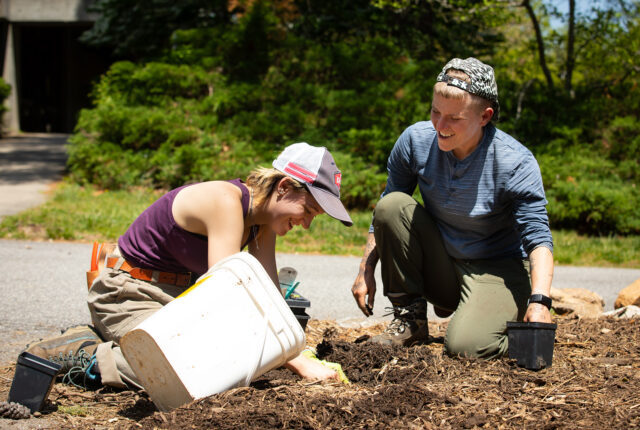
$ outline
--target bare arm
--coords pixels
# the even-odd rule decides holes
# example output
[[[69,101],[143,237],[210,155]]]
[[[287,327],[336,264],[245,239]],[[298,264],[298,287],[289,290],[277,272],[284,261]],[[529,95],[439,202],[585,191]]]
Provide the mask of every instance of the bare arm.
[[[275,254],[276,235],[268,225],[262,225],[258,235],[248,246],[250,254],[258,259],[267,272],[274,284],[279,288],[279,284]]]
[[[223,258],[240,251],[243,235],[245,231],[241,201],[241,195],[236,191],[237,187],[227,183],[215,182],[208,182],[188,187],[180,191],[176,197],[172,210],[176,222],[183,228],[189,231],[207,236],[209,241],[208,256],[209,268]],[[275,285],[278,286],[278,281],[275,254],[275,247],[276,235],[268,226],[263,225],[257,238],[249,244],[249,252],[257,258],[265,268]],[[285,363],[285,367],[305,378],[315,380],[338,379],[337,373],[331,369],[306,357],[300,355]]]
[[[376,288],[376,283],[374,275],[376,266],[379,259],[374,234],[369,233],[365,247],[364,254],[360,264],[358,275],[352,287],[352,293],[356,301],[358,306],[366,316],[371,316],[374,303]]]
[[[206,236],[208,240],[208,268],[212,266],[222,259],[240,251],[244,229],[244,223],[241,199],[241,191],[230,183],[218,181],[212,181],[193,185],[183,189],[177,194],[172,207],[172,212],[177,224],[188,231]]]
[[[539,246],[532,251],[530,255],[532,294],[542,294],[546,296],[550,296],[550,291],[553,275],[554,265],[553,254],[547,247]],[[531,303],[528,307],[523,321],[536,322],[551,322],[551,318],[550,311],[544,305],[537,303]]]

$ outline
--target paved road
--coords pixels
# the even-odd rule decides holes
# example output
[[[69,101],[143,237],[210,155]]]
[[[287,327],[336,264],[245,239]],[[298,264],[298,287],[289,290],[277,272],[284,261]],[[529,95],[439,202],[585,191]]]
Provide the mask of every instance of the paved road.
[[[89,317],[85,302],[86,296],[85,270],[89,267],[91,244],[56,242],[37,242],[0,240],[0,338],[0,363],[13,362],[26,343],[40,337],[48,336],[65,327],[88,322]],[[24,208],[40,204],[44,198],[40,189],[60,177],[64,164],[64,136],[37,136],[0,140],[0,215],[18,212]],[[299,292],[311,301],[310,316],[319,319],[335,319],[344,324],[359,324],[381,319],[387,302],[378,290],[373,318],[365,319],[357,308],[350,293],[350,288],[358,269],[359,257],[345,257],[283,254],[278,256],[279,266],[292,266],[298,269],[300,283]],[[553,286],[558,288],[581,287],[597,292],[605,299],[606,309],[611,309],[619,290],[640,277],[640,270],[627,269],[583,268],[561,266],[556,268]],[[430,318],[436,317],[430,308]],[[378,284],[382,284],[378,272]]]
[[[64,327],[89,322],[89,315],[85,304],[86,294],[85,270],[89,267],[91,244],[56,242],[39,242],[0,240],[0,316],[0,344],[5,345],[0,354],[0,363],[13,360],[26,343],[34,339],[52,334]],[[356,276],[359,260],[355,257],[280,254],[278,258],[279,266],[294,266],[299,272],[298,278],[301,282],[299,292],[311,301],[309,312],[312,318],[337,320],[344,324],[359,324],[368,322],[357,308],[350,293],[350,286]],[[611,309],[619,290],[640,277],[640,269],[581,268],[561,266],[556,268],[554,286],[559,288],[582,287],[599,293],[605,300],[607,309]],[[382,318],[384,307],[389,305],[378,291],[374,315],[376,321]],[[435,317],[430,309],[431,318]]]
[[[61,179],[65,167],[66,159],[65,144],[67,140],[67,135],[55,134],[29,134],[4,139],[0,139],[0,219],[4,216],[18,213],[26,209],[43,203],[46,197],[44,193],[52,183]]]

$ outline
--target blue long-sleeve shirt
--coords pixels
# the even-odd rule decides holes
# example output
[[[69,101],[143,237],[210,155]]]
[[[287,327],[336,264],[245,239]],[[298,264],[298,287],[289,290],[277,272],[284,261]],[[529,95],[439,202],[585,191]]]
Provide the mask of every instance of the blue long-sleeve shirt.
[[[382,196],[396,190],[411,195],[418,185],[426,208],[434,218],[440,230],[446,249],[450,256],[460,259],[475,259],[513,257],[527,257],[537,246],[544,246],[553,251],[553,243],[546,210],[546,201],[539,167],[532,153],[515,139],[490,124],[485,126],[483,138],[476,149],[463,160],[459,160],[450,152],[439,150],[436,130],[430,121],[417,123],[407,128],[398,139],[388,159],[388,180]]]

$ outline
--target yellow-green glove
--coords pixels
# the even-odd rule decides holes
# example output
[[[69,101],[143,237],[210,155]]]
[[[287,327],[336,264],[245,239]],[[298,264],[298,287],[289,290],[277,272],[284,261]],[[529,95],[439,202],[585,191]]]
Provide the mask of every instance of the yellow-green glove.
[[[302,355],[312,360],[320,362],[323,365],[333,370],[338,374],[340,381],[345,384],[349,385],[350,383],[340,364],[333,362],[329,362],[325,360],[320,360],[318,359],[314,350],[308,348],[303,351]]]

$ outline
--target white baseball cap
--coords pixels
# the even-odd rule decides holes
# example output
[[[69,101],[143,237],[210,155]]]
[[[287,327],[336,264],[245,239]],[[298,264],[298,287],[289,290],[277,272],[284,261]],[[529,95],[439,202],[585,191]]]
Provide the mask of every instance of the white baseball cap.
[[[317,202],[328,215],[339,220],[347,226],[351,226],[353,222],[340,200],[340,188],[342,175],[329,151],[324,147],[315,147],[303,142],[287,146],[283,151],[273,162],[273,167],[281,172],[305,185]]]

